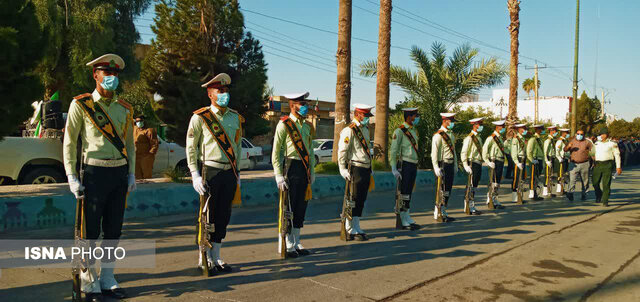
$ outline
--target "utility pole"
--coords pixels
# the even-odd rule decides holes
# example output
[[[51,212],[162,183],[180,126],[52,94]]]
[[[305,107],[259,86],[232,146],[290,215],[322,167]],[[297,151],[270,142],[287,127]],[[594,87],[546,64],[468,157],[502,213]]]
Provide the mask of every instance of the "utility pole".
[[[602,91],[601,108],[601,116],[604,120],[605,116],[605,112],[604,109],[605,103],[605,99],[604,88]]]
[[[538,67],[537,62],[534,67],[535,70],[534,75],[534,90],[535,102],[535,106],[534,123],[537,123],[539,119],[539,112],[538,108],[539,103],[538,86]]]
[[[577,104],[578,82],[578,66],[579,44],[579,26],[580,0],[577,0],[576,13],[575,41],[574,56],[574,62],[573,89],[573,97],[571,107],[571,132],[572,136],[576,134],[577,128]]]

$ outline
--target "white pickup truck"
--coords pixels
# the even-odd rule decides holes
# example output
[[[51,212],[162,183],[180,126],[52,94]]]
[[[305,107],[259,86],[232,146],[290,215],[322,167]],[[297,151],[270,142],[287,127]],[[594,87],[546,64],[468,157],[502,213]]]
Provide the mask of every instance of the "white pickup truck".
[[[62,144],[60,138],[5,137],[0,143],[0,163],[0,184],[28,184],[59,183],[67,181],[63,165]],[[178,169],[188,172],[185,149],[177,144],[167,142],[159,137],[159,147],[153,167],[153,177],[162,177],[165,171],[169,169]]]

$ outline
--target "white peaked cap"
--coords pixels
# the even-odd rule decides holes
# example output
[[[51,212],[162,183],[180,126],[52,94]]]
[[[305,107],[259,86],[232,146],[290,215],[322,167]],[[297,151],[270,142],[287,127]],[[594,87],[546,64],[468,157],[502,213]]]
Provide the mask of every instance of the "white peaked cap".
[[[563,132],[570,132],[570,129],[568,128],[560,128],[559,130]]]
[[[309,92],[305,92],[303,93],[296,93],[284,94],[283,96],[289,100],[292,100],[305,99],[309,96]]]
[[[205,88],[209,86],[214,84],[219,83],[220,86],[224,86],[232,84],[231,83],[231,79],[229,75],[225,73],[220,73],[207,82],[201,85],[201,87]]]
[[[402,111],[407,112],[417,111],[419,109],[415,107],[411,107],[413,108],[403,108]]]
[[[497,126],[501,126],[505,125],[506,121],[507,120],[501,120],[497,121],[493,121],[492,123]]]
[[[522,128],[527,126],[527,124],[525,123],[519,123],[521,124],[516,124],[515,127],[518,128]]]
[[[469,120],[469,123],[476,123],[484,120],[484,118],[482,117],[478,117],[480,118],[476,118]]]
[[[115,54],[105,54],[87,63],[86,62],[86,66],[93,66],[94,68],[102,66],[107,67],[116,68],[114,69],[123,70],[125,67],[125,63],[123,59],[119,56]]]

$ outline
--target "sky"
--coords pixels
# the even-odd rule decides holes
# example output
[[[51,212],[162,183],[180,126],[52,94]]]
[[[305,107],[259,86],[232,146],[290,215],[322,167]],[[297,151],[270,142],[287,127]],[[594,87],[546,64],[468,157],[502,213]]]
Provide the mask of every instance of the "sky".
[[[245,27],[262,43],[268,68],[268,83],[277,95],[295,92],[310,91],[310,98],[335,102],[335,56],[337,45],[338,15],[338,0],[238,0],[245,18]],[[640,115],[640,98],[636,91],[640,66],[636,53],[640,46],[640,0],[582,0],[580,4],[579,95],[584,91],[592,97],[605,91],[605,112],[630,120]],[[507,29],[509,18],[506,0],[394,0],[393,5],[391,36],[391,64],[414,69],[407,50],[415,45],[428,51],[434,41],[444,43],[448,54],[465,42],[480,50],[478,59],[496,58],[507,66],[509,62],[510,37]],[[539,71],[540,96],[572,96],[576,0],[521,0],[520,33],[519,100],[527,96],[521,87],[522,80],[533,77],[533,66],[537,62],[540,67],[548,67]],[[377,58],[378,15],[379,7],[378,0],[353,0],[352,23],[352,88],[351,103],[375,104],[375,78],[359,77],[359,63]],[[135,21],[143,43],[150,43],[154,36],[150,28],[155,15],[153,7]],[[505,76],[503,83],[479,92],[480,100],[490,100],[492,89],[508,88],[509,79]],[[404,93],[392,85],[390,99],[391,107],[404,100]],[[276,18],[287,20],[317,28],[322,31],[281,21]]]

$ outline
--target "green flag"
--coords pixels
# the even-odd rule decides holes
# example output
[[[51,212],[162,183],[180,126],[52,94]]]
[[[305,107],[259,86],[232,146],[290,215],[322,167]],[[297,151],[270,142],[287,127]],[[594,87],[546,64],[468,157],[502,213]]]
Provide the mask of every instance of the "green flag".
[[[51,97],[50,100],[53,101],[58,101],[59,99],[59,94],[57,90]]]

